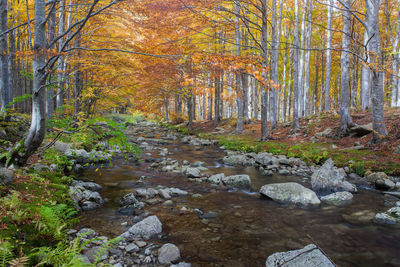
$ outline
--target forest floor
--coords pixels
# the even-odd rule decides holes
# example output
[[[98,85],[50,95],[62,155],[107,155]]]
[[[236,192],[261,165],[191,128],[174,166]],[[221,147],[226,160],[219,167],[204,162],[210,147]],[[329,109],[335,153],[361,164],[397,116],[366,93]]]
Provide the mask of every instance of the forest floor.
[[[362,176],[368,170],[385,172],[392,175],[400,175],[400,157],[399,153],[400,147],[400,109],[386,109],[385,113],[386,125],[389,133],[387,138],[379,144],[371,144],[372,133],[359,137],[354,134],[344,137],[339,137],[339,131],[340,115],[335,113],[324,113],[307,117],[300,119],[300,129],[293,135],[291,123],[279,123],[275,129],[270,133],[270,140],[263,142],[259,141],[261,137],[261,121],[252,121],[246,125],[242,134],[236,134],[236,120],[224,120],[215,128],[212,121],[202,121],[194,123],[194,133],[204,137],[213,138],[219,140],[220,145],[224,145],[230,149],[251,152],[266,151],[275,154],[282,154],[301,158],[309,162],[321,163],[327,158],[332,158],[338,166],[351,167]],[[358,125],[366,125],[372,122],[372,112],[352,111],[353,122]],[[327,134],[321,134],[324,130]]]

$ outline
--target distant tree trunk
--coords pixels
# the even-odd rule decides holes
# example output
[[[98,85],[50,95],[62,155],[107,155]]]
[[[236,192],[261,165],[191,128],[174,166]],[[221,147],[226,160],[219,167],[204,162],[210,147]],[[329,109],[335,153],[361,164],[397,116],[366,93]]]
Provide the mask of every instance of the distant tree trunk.
[[[253,96],[254,103],[253,104],[253,116],[255,120],[258,120],[259,116],[259,85],[258,81],[254,79]]]
[[[307,7],[307,18],[306,39],[306,45],[305,58],[304,89],[304,113],[307,117],[310,113],[310,80],[310,65],[311,55],[310,50],[311,46],[312,28],[312,8],[313,10],[312,0],[308,0]]]
[[[50,121],[53,117],[54,109],[54,90],[53,79],[52,75],[49,75],[49,79],[48,82],[51,83],[47,87],[47,117]],[[50,17],[49,30],[48,37],[49,43],[50,43],[54,40],[56,33],[56,11],[55,9],[51,12]],[[52,49],[52,46],[47,48]]]
[[[367,55],[368,59],[367,63],[364,63],[362,67],[361,78],[361,105],[363,110],[365,110],[369,109],[370,105],[370,101],[371,81],[371,73],[369,68],[370,67],[366,65],[370,62],[369,57],[369,55]],[[367,51],[369,50],[368,48],[369,46],[367,42],[368,42],[368,34],[367,29],[365,29],[364,38],[364,45],[367,46]]]
[[[64,78],[65,80],[64,67],[64,56],[60,56],[57,63],[57,78],[58,82],[56,100],[56,105],[57,109],[59,109],[63,106],[64,102],[64,91],[65,83]],[[60,6],[59,11],[60,9],[59,17],[58,34],[60,35],[64,32],[65,22],[64,10],[65,8],[65,0],[60,0]],[[60,50],[64,43],[63,37],[58,40],[59,53],[61,53],[61,51]]]
[[[82,90],[83,84],[83,80],[82,73],[80,69],[82,64],[78,63],[76,67],[75,77],[74,92],[74,97],[73,95],[74,101],[74,118],[77,119],[80,111],[80,98]],[[81,45],[81,37],[80,32],[76,37],[75,43],[75,47],[80,47]],[[80,58],[80,52],[78,49],[77,53],[77,57]]]
[[[1,111],[5,111],[6,107],[10,101],[9,91],[9,56],[8,49],[7,34],[5,34],[0,37],[0,64],[1,68],[0,89]],[[8,21],[7,23],[8,17],[8,13],[7,0],[0,0],[0,31],[3,32],[8,30]]]
[[[12,32],[9,32],[9,67],[10,73],[9,78],[10,76],[9,87],[9,97],[11,101],[12,101],[14,97],[23,95],[20,93],[21,88],[18,88],[17,83],[18,78],[17,76],[18,72],[17,68],[19,67],[17,65],[16,48],[15,31],[10,31]],[[14,103],[14,108],[18,109],[19,105],[19,103]]]
[[[191,131],[193,130],[194,111],[193,106],[193,95],[190,91],[190,94],[188,98],[187,99],[188,120],[188,130]]]
[[[15,164],[20,166],[25,165],[27,160],[40,146],[45,136],[45,126],[46,122],[45,113],[45,97],[46,75],[45,67],[46,63],[45,48],[46,50],[46,15],[45,0],[35,0],[35,20],[34,43],[34,48],[35,52],[33,58],[32,66],[33,70],[33,81],[32,104],[32,118],[31,125],[27,137],[19,145],[18,143],[11,154],[11,159],[8,164],[16,163]]]
[[[298,85],[299,89],[298,102],[298,108],[299,116],[302,117],[304,116],[304,91],[305,61],[305,49],[304,51],[305,45],[305,30],[306,12],[307,8],[303,8],[303,12],[302,17],[300,43],[297,45],[299,45],[301,50],[300,49],[299,68]]]
[[[340,131],[342,135],[346,135],[348,133],[349,127],[353,124],[350,116],[349,103],[350,66],[350,54],[348,51],[350,50],[351,38],[351,0],[344,0],[343,3],[344,4],[342,14],[343,19],[342,42],[342,49],[345,50],[341,52],[341,91],[340,98],[341,96],[340,113],[341,118],[340,127]]]
[[[392,53],[393,61],[392,70],[394,74],[392,77],[392,89],[391,106],[395,107],[399,107],[400,105],[399,79],[396,75],[400,74],[399,70],[400,52],[399,40],[400,36],[400,0],[398,0],[398,18],[396,28],[396,33],[394,37],[395,38],[391,38],[392,48]]]
[[[271,36],[272,34],[271,51],[272,54],[271,59],[272,59],[271,66],[271,79],[273,83],[270,87],[271,88],[270,93],[271,91],[270,98],[270,112],[271,130],[275,129],[277,122],[277,92],[279,84],[278,74],[279,52],[278,31],[277,8],[277,0],[272,0],[272,19]]]
[[[298,0],[295,0],[295,23],[294,28],[295,26],[294,39],[294,60],[293,65],[294,63],[293,74],[293,129],[296,130],[300,127],[299,124],[298,111],[299,113],[298,105],[299,107],[299,51],[299,46],[300,42],[299,37],[299,7]]]
[[[220,104],[221,98],[220,100],[221,95],[220,90],[221,85],[220,84],[220,79],[219,72],[218,70],[218,74],[214,79],[214,95],[215,93],[214,100],[214,127],[217,127],[220,119]],[[212,106],[212,103],[211,104]]]
[[[208,107],[209,105],[208,114],[208,118],[207,118],[210,122],[213,118],[213,94],[211,91],[209,94],[209,99],[208,104],[209,102]],[[212,84],[211,80],[210,83],[211,84]]]
[[[325,87],[325,100],[324,111],[329,111],[330,107],[330,95],[331,89],[330,91],[331,83],[331,61],[332,31],[332,17],[334,1],[333,0],[329,0],[328,11],[328,15],[327,36],[327,41],[326,62],[326,66]]]
[[[243,90],[241,80],[241,73],[237,73],[236,76],[236,91],[237,113],[237,124],[236,131],[239,133],[243,132],[244,127],[243,108]],[[241,46],[240,48],[241,42],[240,35],[239,18],[237,15],[235,18],[235,38],[236,52],[236,56],[240,56],[241,54]],[[234,0],[234,6],[236,15],[237,14],[241,13],[240,12],[239,0]]]
[[[268,94],[265,88],[266,86],[265,84],[261,84],[261,140],[264,141],[269,138],[268,121]],[[266,67],[268,63],[267,46],[267,39],[268,35],[267,30],[268,25],[267,22],[267,0],[262,0],[262,30],[261,39],[262,51],[263,63],[263,67]],[[263,71],[263,77],[265,81],[267,77],[266,71]]]
[[[373,133],[373,137],[372,141],[375,143],[379,142],[382,138],[387,136],[388,133],[386,128],[384,114],[384,101],[383,74],[380,66],[383,62],[379,62],[381,58],[380,33],[379,30],[379,14],[380,0],[366,0],[367,14],[367,28],[369,39],[369,45],[372,70],[372,113]]]

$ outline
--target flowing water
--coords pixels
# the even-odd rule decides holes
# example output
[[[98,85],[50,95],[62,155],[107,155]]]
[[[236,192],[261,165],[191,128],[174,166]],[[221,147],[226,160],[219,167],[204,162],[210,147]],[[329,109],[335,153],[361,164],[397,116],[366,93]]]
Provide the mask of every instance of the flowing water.
[[[163,224],[163,232],[166,236],[166,241],[179,246],[183,260],[198,266],[265,266],[265,261],[272,253],[302,248],[309,243],[315,243],[339,266],[400,266],[400,230],[375,224],[371,219],[376,213],[386,211],[389,207],[384,205],[384,197],[379,193],[369,190],[361,190],[355,195],[352,203],[341,208],[322,204],[319,208],[304,209],[281,205],[261,197],[256,193],[262,185],[269,183],[295,181],[309,187],[300,177],[288,176],[263,176],[253,167],[230,167],[223,165],[221,159],[225,154],[215,146],[205,147],[199,150],[192,146],[176,142],[165,146],[172,154],[167,156],[181,161],[186,160],[191,162],[205,161],[210,173],[247,174],[252,178],[252,192],[218,190],[206,183],[198,184],[190,182],[185,176],[168,173],[160,173],[147,167],[151,164],[144,161],[132,163],[121,159],[113,161],[113,166],[107,167],[98,172],[91,169],[85,172],[85,177],[102,185],[104,189],[100,192],[103,197],[109,199],[102,209],[82,214],[81,227],[89,227],[106,236],[115,237],[126,231],[128,227],[120,224],[127,221],[132,226],[132,217],[118,214],[118,200],[124,195],[140,187],[154,187],[161,185],[180,188],[189,192],[189,196],[172,198],[176,206],[167,209],[160,204],[146,207],[149,212],[158,216]],[[181,214],[179,211],[182,206],[192,209],[197,208],[205,212],[213,211],[219,213],[215,219],[202,220],[195,213]],[[201,193],[203,198],[191,198],[192,193]],[[141,176],[148,176],[144,183],[137,182]],[[153,152],[153,157],[159,157],[157,152]]]

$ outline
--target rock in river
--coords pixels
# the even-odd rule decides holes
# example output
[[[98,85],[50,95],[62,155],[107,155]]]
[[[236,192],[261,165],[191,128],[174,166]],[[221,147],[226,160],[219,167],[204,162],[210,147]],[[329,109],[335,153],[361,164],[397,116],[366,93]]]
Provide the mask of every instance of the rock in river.
[[[179,248],[175,245],[170,243],[166,243],[168,244],[164,244],[159,250],[159,252],[158,261],[162,264],[169,264],[178,260],[179,260],[180,256],[180,252]]]
[[[327,203],[328,204],[338,206],[344,205],[348,203],[353,199],[353,195],[349,192],[335,192],[337,193],[330,194],[321,198],[322,201]]]
[[[153,236],[162,232],[162,224],[158,218],[157,216],[150,216],[132,226],[128,231],[130,234],[134,235],[149,236],[149,237]]]
[[[222,178],[222,181],[226,186],[231,187],[242,189],[250,189],[251,185],[251,180],[249,176],[247,175],[235,175],[231,176],[227,176]]]
[[[376,222],[383,224],[400,225],[400,207],[394,207],[392,208],[391,208],[385,212],[376,214],[375,219]]]
[[[323,166],[314,172],[311,178],[312,189],[316,192],[320,194],[328,194],[336,192],[346,191],[351,192],[357,192],[356,186],[350,183],[345,180],[347,175],[345,171],[342,169],[335,167],[332,159],[328,159]]]
[[[300,267],[334,267],[335,265],[326,257],[322,251],[318,249],[316,245],[310,244],[302,249],[285,252],[280,252],[273,254],[269,256],[266,262],[266,267]]]
[[[286,204],[299,204],[304,206],[315,205],[319,205],[320,201],[317,196],[312,190],[308,189],[297,183],[292,182],[290,183],[283,183],[269,184],[265,185],[260,189],[260,193],[278,202]]]

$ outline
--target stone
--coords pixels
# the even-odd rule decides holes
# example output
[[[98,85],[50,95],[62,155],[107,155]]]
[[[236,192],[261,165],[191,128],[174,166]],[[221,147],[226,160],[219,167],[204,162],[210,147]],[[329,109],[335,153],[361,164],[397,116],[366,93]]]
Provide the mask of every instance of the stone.
[[[212,219],[217,217],[218,215],[218,213],[216,212],[211,212],[213,211],[209,212],[208,212],[200,216],[201,219]]]
[[[312,189],[316,192],[320,194],[328,194],[336,192],[344,191],[353,192],[357,192],[356,186],[352,184],[345,180],[347,175],[343,169],[336,168],[332,159],[328,159],[325,164],[315,171],[314,171],[312,175],[311,180]]]
[[[85,256],[88,257],[89,261],[93,263],[94,262],[97,260],[98,260],[102,261],[107,259],[109,255],[108,249],[104,247],[100,246],[96,246],[92,248],[91,248],[84,253]]]
[[[385,180],[378,179],[377,181],[376,179],[375,185],[376,189],[383,190],[389,190],[397,186],[396,185],[393,181],[392,181],[389,179],[383,179]]]
[[[170,193],[169,195],[169,190],[165,189],[159,189],[158,191],[160,196],[165,199],[167,200],[171,198]]]
[[[223,158],[223,162],[228,165],[235,166],[241,165],[245,166],[249,166],[253,165],[254,161],[255,160],[250,160],[246,155],[242,155],[241,154],[237,155],[230,155],[226,156]]]
[[[134,193],[129,193],[127,194],[120,199],[119,202],[120,206],[127,206],[132,205],[138,203],[138,201],[135,196]]]
[[[192,267],[192,264],[184,262],[179,262],[181,263],[175,264],[170,265],[170,267]]]
[[[220,184],[222,183],[222,179],[226,176],[225,175],[224,173],[219,173],[221,174],[216,174],[211,176],[207,179],[208,181],[209,182],[215,184]]]
[[[102,206],[98,203],[91,201],[84,201],[81,205],[82,210],[85,211],[89,211],[97,209],[101,207]]]
[[[376,173],[371,173],[367,175],[366,176],[367,181],[370,183],[375,184],[377,180],[385,180],[390,178],[385,174],[387,173],[381,172],[374,172]]]
[[[157,216],[150,216],[132,226],[128,231],[132,234],[134,235],[149,236],[149,237],[153,236],[162,232],[162,224],[158,218]]]
[[[0,184],[4,184],[7,185],[13,182],[14,178],[14,171],[7,168],[0,167]]]
[[[167,264],[175,262],[180,259],[180,252],[179,248],[176,245],[169,243],[165,244],[159,249],[159,251],[158,260],[160,264]]]
[[[319,250],[317,246],[311,243],[302,249],[285,252],[280,252],[273,254],[269,256],[266,262],[266,267],[306,267],[304,266],[311,267],[333,267],[335,266],[321,250]]]
[[[197,194],[192,194],[192,196],[190,197],[195,198],[200,198],[203,196],[200,194],[195,193]]]
[[[297,183],[292,182],[290,183],[284,183],[268,184],[261,187],[260,192],[261,194],[270,198],[280,203],[287,204],[292,204],[306,206],[315,205],[319,205],[320,201],[315,193],[311,190]]]
[[[136,244],[132,243],[128,245],[125,247],[125,249],[128,253],[132,252],[136,252],[140,250],[138,246]]]
[[[265,166],[269,165],[273,163],[273,157],[271,153],[267,153],[263,152],[264,153],[259,153],[254,157],[255,162],[261,165],[265,165]]]
[[[79,181],[76,180],[72,182],[72,186],[81,186],[88,190],[92,191],[96,191],[97,192],[102,190],[104,188],[98,184],[93,182],[89,182]]]
[[[385,212],[376,214],[375,219],[376,222],[382,224],[396,225],[400,225],[400,207],[395,207],[391,208]]]
[[[136,241],[136,245],[140,248],[142,248],[146,246],[148,244],[146,242],[142,241]]]
[[[231,187],[242,189],[247,189],[247,190],[251,188],[251,180],[249,176],[247,175],[234,175],[232,176],[226,176],[222,178],[222,181],[226,186]]]
[[[373,132],[372,122],[368,124],[362,125],[354,125],[354,126],[350,128],[350,133],[353,134],[358,137],[362,137]]]
[[[192,178],[197,178],[201,177],[200,170],[198,168],[188,167],[185,172],[187,176],[187,177]]]
[[[65,154],[66,151],[72,149],[72,145],[70,144],[58,141],[56,142],[55,142],[53,146],[54,148],[55,149],[62,154]]]
[[[349,192],[335,192],[337,193],[330,194],[326,196],[321,197],[321,200],[326,203],[331,205],[340,206],[347,204],[353,199],[353,195]]]
[[[162,206],[166,206],[167,207],[175,205],[173,204],[175,203],[171,200],[169,200],[165,201],[163,204],[162,202]]]
[[[171,195],[176,196],[184,196],[188,195],[188,192],[185,191],[178,188],[170,188],[169,190]]]
[[[152,198],[158,193],[152,188],[138,188],[140,189],[136,189],[136,192],[139,197],[146,198],[146,199],[148,198]]]
[[[316,133],[315,136],[318,137],[331,137],[333,134],[333,129],[329,128],[325,129],[324,131]]]

